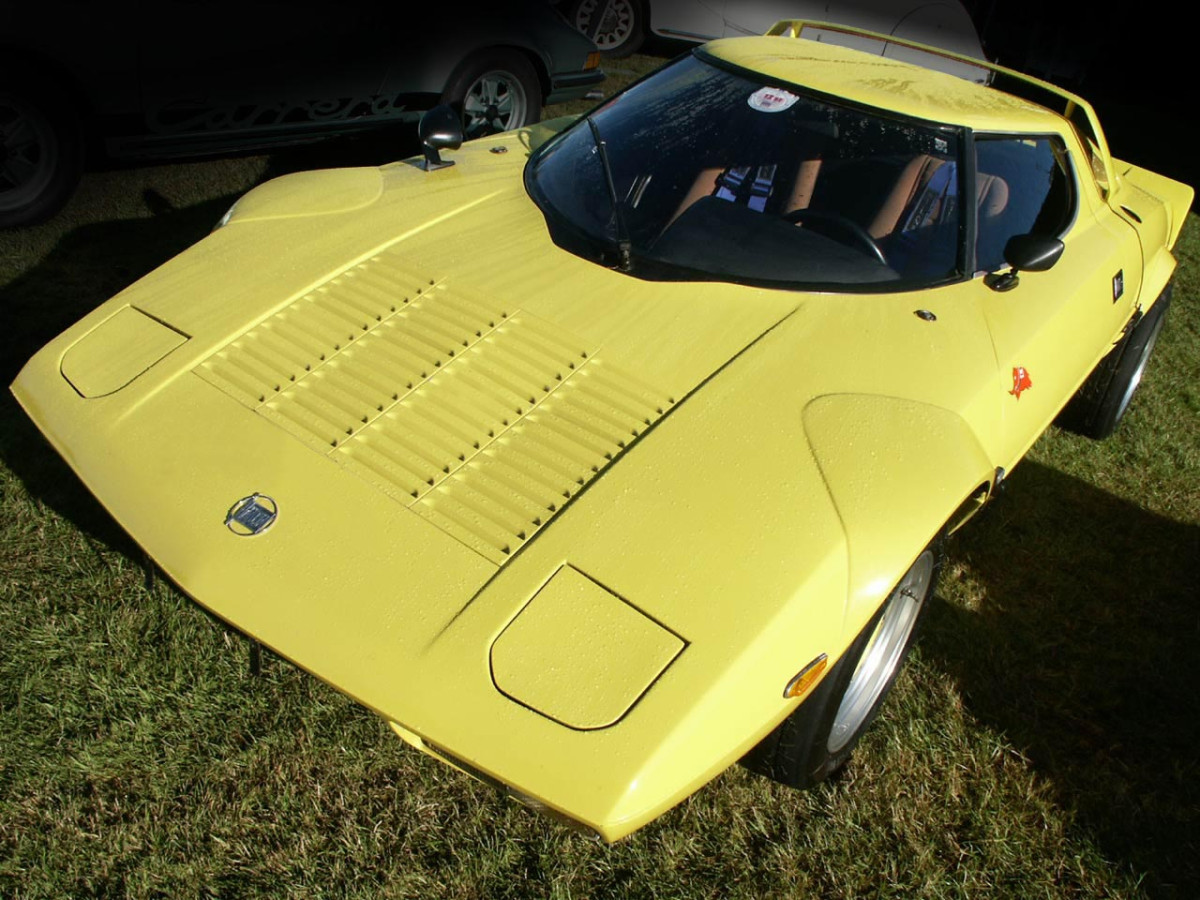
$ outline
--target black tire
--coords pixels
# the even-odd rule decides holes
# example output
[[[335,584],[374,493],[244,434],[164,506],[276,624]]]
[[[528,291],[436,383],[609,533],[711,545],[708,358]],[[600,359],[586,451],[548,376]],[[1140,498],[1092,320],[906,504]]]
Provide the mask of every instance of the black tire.
[[[1156,302],[1133,326],[1120,341],[1099,363],[1056,420],[1056,424],[1065,429],[1099,441],[1110,436],[1124,416],[1135,393],[1164,322],[1171,301],[1172,285],[1168,284]]]
[[[569,22],[594,42],[602,55],[611,58],[622,58],[630,56],[640,48],[645,40],[647,25],[646,7],[641,0],[575,0],[570,6],[567,16]]]
[[[0,227],[31,225],[46,221],[61,209],[75,190],[82,172],[83,146],[79,120],[65,93],[35,74],[23,72],[19,75],[7,69],[0,69]]]
[[[443,92],[441,102],[449,104],[462,115],[464,139],[471,139],[527,126],[539,122],[542,106],[542,88],[536,72],[530,62],[516,50],[496,49],[472,57],[457,70]]]
[[[924,550],[858,636],[809,697],[742,761],[748,768],[787,785],[802,789],[814,786],[840,770],[850,758],[854,748],[878,714],[920,630],[936,586],[943,559],[943,542],[940,537]]]

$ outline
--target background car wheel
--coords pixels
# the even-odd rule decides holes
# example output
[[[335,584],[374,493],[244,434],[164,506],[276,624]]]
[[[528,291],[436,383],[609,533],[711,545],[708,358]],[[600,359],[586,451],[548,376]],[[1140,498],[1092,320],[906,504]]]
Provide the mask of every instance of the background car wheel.
[[[531,64],[516,51],[497,50],[472,59],[453,77],[442,96],[442,102],[448,103],[462,113],[464,138],[470,139],[526,126],[539,121],[542,107],[542,92],[540,82]]]
[[[23,73],[19,76],[3,69],[0,73],[0,227],[35,224],[49,219],[66,203],[78,183],[82,169],[83,152],[79,123],[62,93],[42,85],[35,87],[37,74]]]
[[[809,788],[837,772],[850,759],[853,749],[877,715],[915,641],[937,583],[942,563],[942,542],[941,537],[922,552],[859,635],[810,696],[743,760],[748,768],[796,788]]]
[[[603,55],[612,58],[626,57],[636,52],[644,41],[646,29],[646,18],[644,6],[637,0],[577,0],[571,6],[567,17],[571,24],[592,40]]]
[[[1094,439],[1103,439],[1109,437],[1124,416],[1135,393],[1164,322],[1171,301],[1172,285],[1168,285],[1150,309],[1112,350],[1099,363],[1055,421],[1060,427]]]

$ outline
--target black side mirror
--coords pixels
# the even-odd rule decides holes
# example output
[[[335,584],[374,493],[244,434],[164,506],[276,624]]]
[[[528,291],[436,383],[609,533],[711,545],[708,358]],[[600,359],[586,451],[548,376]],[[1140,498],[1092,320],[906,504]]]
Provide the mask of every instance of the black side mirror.
[[[1013,235],[1006,243],[1004,253],[1005,260],[1011,268],[1008,272],[1001,274],[992,273],[985,277],[985,283],[993,289],[1002,292],[1010,290],[1019,283],[1018,271],[1033,271],[1038,272],[1050,269],[1060,258],[1064,250],[1064,243],[1056,238],[1032,234]]]
[[[419,120],[418,133],[424,149],[426,172],[454,165],[454,161],[442,161],[439,151],[443,149],[458,149],[463,141],[463,130],[461,116],[449,104],[442,104],[425,112]]]

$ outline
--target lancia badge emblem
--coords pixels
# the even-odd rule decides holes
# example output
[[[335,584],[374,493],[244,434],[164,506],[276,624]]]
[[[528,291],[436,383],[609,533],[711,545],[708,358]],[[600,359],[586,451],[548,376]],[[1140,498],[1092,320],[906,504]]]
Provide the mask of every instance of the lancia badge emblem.
[[[268,529],[275,521],[278,515],[278,507],[273,499],[263,494],[256,493],[239,500],[230,508],[225,517],[225,525],[235,534],[241,536],[256,536]]]

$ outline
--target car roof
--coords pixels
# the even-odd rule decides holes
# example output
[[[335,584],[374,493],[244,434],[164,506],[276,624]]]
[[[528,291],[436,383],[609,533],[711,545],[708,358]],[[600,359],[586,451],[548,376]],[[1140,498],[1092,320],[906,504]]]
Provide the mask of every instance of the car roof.
[[[1048,108],[987,85],[905,61],[819,41],[772,35],[721,39],[710,42],[695,52],[785,82],[805,86],[826,94],[923,120],[969,127],[981,131],[1012,131],[1035,132],[1062,129],[1064,119]],[[985,71],[999,68],[980,62]]]

